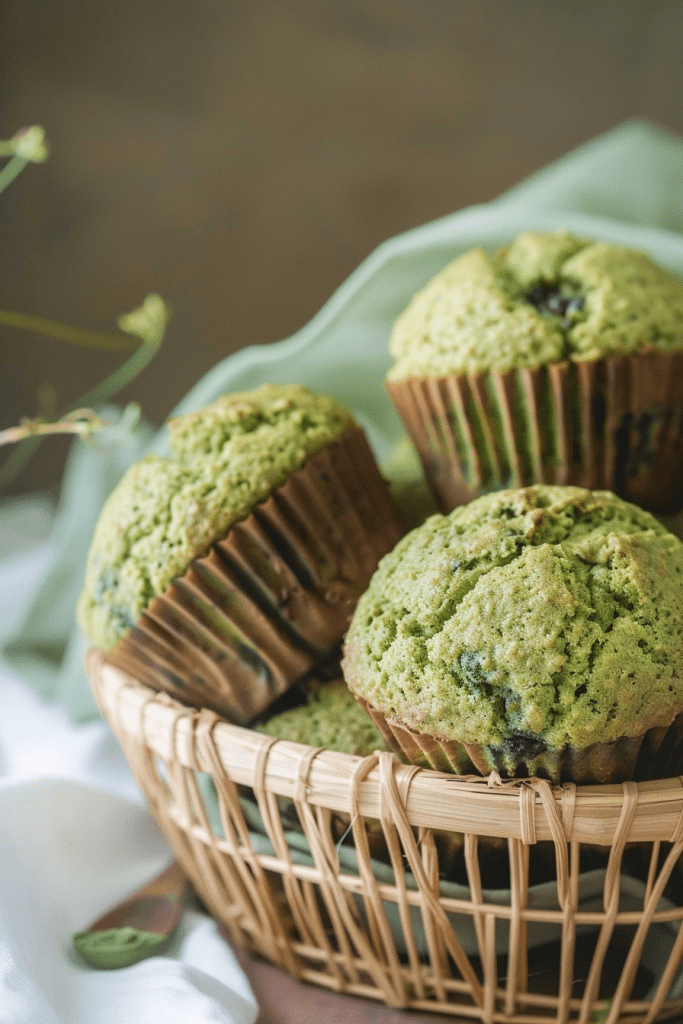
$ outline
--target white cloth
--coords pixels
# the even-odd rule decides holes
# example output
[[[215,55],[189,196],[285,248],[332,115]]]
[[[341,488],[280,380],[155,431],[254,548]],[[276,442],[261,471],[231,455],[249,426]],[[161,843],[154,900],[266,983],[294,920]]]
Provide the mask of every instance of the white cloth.
[[[101,721],[75,726],[60,705],[47,705],[19,678],[0,666],[3,714],[0,718],[0,884],[0,1024],[254,1024],[258,1011],[252,991],[230,948],[217,933],[215,923],[200,913],[188,912],[169,952],[121,970],[93,971],[81,963],[71,947],[71,936],[161,871],[173,856],[145,807],[121,751],[107,726]],[[0,563],[0,620],[6,622],[20,612],[19,605],[39,582],[50,555],[49,545],[41,545]]]

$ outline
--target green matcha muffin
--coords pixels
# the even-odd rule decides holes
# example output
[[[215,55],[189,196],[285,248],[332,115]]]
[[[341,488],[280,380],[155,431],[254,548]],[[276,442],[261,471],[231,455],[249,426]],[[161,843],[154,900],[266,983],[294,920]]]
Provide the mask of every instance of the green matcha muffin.
[[[379,731],[349,690],[342,677],[326,682],[312,681],[305,703],[272,716],[256,727],[257,731],[276,738],[364,757],[380,750],[388,750],[389,746]],[[380,822],[369,818],[366,822],[366,832],[372,856],[384,861],[389,859]],[[338,842],[346,837],[350,838],[350,816],[339,812],[332,816],[331,825],[334,841]],[[285,826],[299,831],[300,823],[292,801],[280,796],[278,802]]]
[[[610,493],[568,487],[537,485],[486,495],[443,516],[437,514],[402,539],[381,562],[355,612],[345,640],[344,675],[350,687],[395,749],[412,761],[462,773],[470,762],[484,775],[495,769],[505,776],[541,775],[555,782],[603,783],[677,775],[683,762],[683,543],[648,513]]]
[[[390,550],[403,531],[397,509],[379,472],[362,430],[340,403],[302,387],[266,385],[254,391],[223,396],[208,407],[169,422],[171,456],[148,456],[129,470],[105,504],[92,541],[85,584],[78,606],[78,620],[87,638],[108,652],[111,661],[140,681],[195,705],[211,707],[240,724],[250,721],[283,692],[333,653],[345,632],[354,607],[382,555]]]
[[[257,731],[278,738],[307,745],[360,756],[367,756],[378,750],[389,750],[389,746],[371,719],[356,700],[343,679],[339,678],[330,682],[318,683],[312,686],[306,703],[286,710],[267,719],[256,727]]]
[[[257,726],[257,731],[277,738],[364,757],[378,751],[390,749],[390,745],[348,688],[342,677],[328,682],[316,682],[311,686],[306,703],[277,714]],[[433,836],[438,856],[440,877],[450,879],[464,871],[464,836],[460,833],[434,829]],[[365,823],[371,856],[383,862],[391,862],[380,821],[368,818]],[[350,820],[347,814],[336,813],[333,817],[332,826],[335,842],[348,835]],[[279,797],[281,812],[288,827],[298,828],[298,822],[292,802]],[[485,865],[491,866],[493,853],[499,853],[499,843],[482,838],[481,843]],[[495,858],[495,866],[499,868],[499,858]]]
[[[389,346],[395,361],[387,376],[387,389],[417,447],[443,512],[486,491],[541,482],[610,489],[654,511],[670,511],[683,505],[683,282],[634,249],[578,238],[564,231],[542,234],[527,232],[493,255],[476,248],[452,262],[418,293],[395,323]]]

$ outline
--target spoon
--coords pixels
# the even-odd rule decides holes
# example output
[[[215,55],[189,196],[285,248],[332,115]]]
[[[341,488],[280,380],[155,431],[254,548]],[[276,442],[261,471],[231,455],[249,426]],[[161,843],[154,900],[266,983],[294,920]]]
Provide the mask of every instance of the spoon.
[[[189,885],[177,861],[173,860],[162,873],[94,922],[88,929],[73,936],[73,944],[80,955],[90,966],[101,969],[115,969],[125,967],[160,952],[169,940],[180,922]]]

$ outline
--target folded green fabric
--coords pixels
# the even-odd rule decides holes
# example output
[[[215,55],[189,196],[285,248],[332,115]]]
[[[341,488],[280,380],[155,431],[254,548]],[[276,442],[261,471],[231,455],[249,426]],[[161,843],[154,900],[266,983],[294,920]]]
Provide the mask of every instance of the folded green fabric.
[[[265,383],[301,383],[342,400],[365,427],[379,459],[384,462],[403,433],[398,418],[381,385],[390,361],[387,346],[392,322],[417,290],[452,258],[476,245],[494,249],[524,230],[550,230],[562,226],[577,234],[644,249],[665,266],[683,277],[683,224],[683,139],[643,121],[631,121],[570,153],[490,203],[460,211],[384,242],[347,280],[306,327],[280,344],[246,348],[222,361],[193,387],[172,414],[193,411],[228,391],[249,389]],[[87,549],[101,505],[128,465],[148,450],[149,434],[142,428],[132,446],[101,450],[76,442],[71,451],[51,536],[49,564],[38,588],[12,628],[1,638],[3,660],[47,698],[62,701],[75,721],[85,721],[97,713],[81,663],[85,644],[74,624],[74,608],[82,585]],[[151,450],[162,454],[167,447],[164,429],[151,440]]]
[[[96,717],[98,711],[83,670],[83,658],[87,644],[74,623],[75,605],[83,585],[84,568],[91,538],[103,501],[131,463],[142,456],[152,440],[153,430],[142,423],[126,442],[103,446],[78,441],[72,444],[62,483],[59,502],[48,541],[49,551],[47,564],[38,588],[9,631],[3,636],[0,628],[3,660],[20,676],[30,682],[45,699],[63,701],[75,722]],[[115,408],[100,409],[103,418],[113,422],[121,414]]]

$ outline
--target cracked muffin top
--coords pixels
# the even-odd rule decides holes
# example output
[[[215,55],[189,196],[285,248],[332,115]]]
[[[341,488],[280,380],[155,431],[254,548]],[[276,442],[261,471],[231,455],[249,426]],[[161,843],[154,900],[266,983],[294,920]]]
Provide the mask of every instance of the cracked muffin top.
[[[395,722],[438,739],[499,746],[540,736],[549,749],[581,748],[627,736],[637,736],[658,725],[668,725],[683,706],[683,543],[649,514],[607,492],[592,492],[581,488],[538,485],[529,488],[492,493],[456,509],[447,516],[435,515],[403,538],[382,561],[355,613],[346,638],[343,671],[350,688]]]
[[[349,412],[333,399],[298,385],[285,386],[265,385],[254,390],[226,395],[199,411],[169,421],[171,456],[150,456],[131,466],[104,505],[90,548],[85,586],[78,605],[78,622],[88,639],[107,650],[112,649],[157,595],[162,594],[173,578],[182,574],[193,559],[205,555],[213,541],[224,538],[231,526],[245,517],[308,460],[356,423]]]
[[[536,366],[570,360],[579,361],[638,352],[648,348],[669,350],[683,347],[683,282],[653,262],[646,254],[624,247],[578,238],[562,230],[552,233],[523,233],[509,246],[492,255],[481,249],[473,249],[448,265],[421,290],[395,322],[389,348],[396,361],[387,375],[390,380]]]

